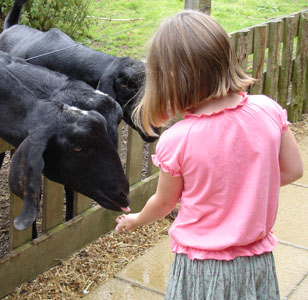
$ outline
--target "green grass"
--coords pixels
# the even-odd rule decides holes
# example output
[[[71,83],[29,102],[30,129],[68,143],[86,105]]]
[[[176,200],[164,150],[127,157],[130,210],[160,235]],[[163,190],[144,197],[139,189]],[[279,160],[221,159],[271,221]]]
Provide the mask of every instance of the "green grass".
[[[141,59],[145,57],[148,42],[158,26],[163,19],[176,13],[184,9],[184,0],[89,0],[91,3],[91,15],[96,22],[89,30],[88,37],[89,45],[94,48],[118,56],[123,56],[127,55]],[[212,0],[212,9],[211,14],[225,29],[229,33],[270,20],[270,19],[286,15],[303,10],[308,8],[307,0]],[[129,19],[129,21],[124,21],[120,19]],[[108,18],[109,20],[101,19],[99,18]]]
[[[183,9],[184,5],[183,0],[168,0],[164,1],[150,0],[143,1],[141,0],[104,0],[100,1],[92,0],[91,14],[96,17],[96,26],[90,27],[89,34],[92,39],[99,39],[99,42],[95,42],[92,46],[111,54],[119,56],[129,55],[138,58],[143,58],[147,43],[160,23],[164,18],[173,14]],[[109,18],[112,20],[102,20],[98,18]],[[131,21],[121,21],[121,19],[128,19]],[[120,33],[113,36],[109,36],[116,33]]]
[[[236,0],[231,0],[227,1],[217,0],[212,1],[212,15],[226,30],[229,33],[245,28],[261,23],[263,23],[273,18],[288,15],[308,8],[308,4],[307,0]]]

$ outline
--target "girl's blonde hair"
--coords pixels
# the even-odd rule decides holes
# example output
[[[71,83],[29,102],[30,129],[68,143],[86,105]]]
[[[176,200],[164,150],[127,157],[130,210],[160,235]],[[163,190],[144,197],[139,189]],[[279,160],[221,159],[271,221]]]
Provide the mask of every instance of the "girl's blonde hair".
[[[155,135],[152,126],[163,127],[177,112],[184,113],[193,109],[202,101],[226,96],[228,92],[242,92],[255,81],[245,74],[239,64],[230,43],[229,36],[221,26],[211,17],[200,12],[189,10],[185,10],[164,21],[153,37],[147,58],[146,67],[146,79],[143,96],[133,113],[134,122],[145,132],[150,135]]]

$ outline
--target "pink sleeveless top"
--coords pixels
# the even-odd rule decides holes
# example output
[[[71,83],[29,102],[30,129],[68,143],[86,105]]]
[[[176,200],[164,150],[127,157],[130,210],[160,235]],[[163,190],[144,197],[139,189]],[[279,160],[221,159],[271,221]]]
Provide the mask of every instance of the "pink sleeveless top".
[[[169,231],[172,240],[171,247],[173,252],[187,254],[190,259],[207,259],[230,260],[240,256],[247,256],[272,251],[277,241],[272,231],[277,212],[280,184],[279,156],[281,140],[281,136],[285,131],[288,125],[286,112],[274,101],[263,95],[249,95],[242,93],[243,99],[235,108],[228,108],[216,113],[199,115],[187,114],[185,118],[163,132],[157,145],[156,154],[152,156],[153,163],[173,176],[183,176],[184,182],[184,188],[181,197],[178,215]]]

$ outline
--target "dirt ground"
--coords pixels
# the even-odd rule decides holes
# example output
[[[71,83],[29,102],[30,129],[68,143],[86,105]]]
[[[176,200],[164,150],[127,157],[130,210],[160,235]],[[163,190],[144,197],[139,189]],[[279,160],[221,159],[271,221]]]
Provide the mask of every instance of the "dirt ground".
[[[132,233],[118,233],[113,231],[101,237],[96,241],[85,248],[77,252],[69,258],[60,262],[57,266],[44,273],[31,282],[23,284],[12,293],[4,299],[77,299],[81,298],[90,291],[98,284],[101,284],[116,274],[130,262],[134,260],[159,242],[166,235],[173,219],[171,215],[169,217],[139,229]],[[8,201],[9,193],[7,185],[7,178],[9,166],[9,159],[8,155],[0,172],[0,258],[4,256],[8,251],[8,224],[9,206]],[[303,120],[290,125],[291,130],[298,141],[304,136],[308,136],[308,115],[304,115]]]

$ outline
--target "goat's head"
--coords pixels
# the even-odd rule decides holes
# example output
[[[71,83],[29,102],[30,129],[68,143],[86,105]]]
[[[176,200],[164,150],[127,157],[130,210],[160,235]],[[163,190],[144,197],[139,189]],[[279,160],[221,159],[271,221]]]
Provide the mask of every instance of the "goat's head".
[[[118,126],[123,118],[123,112],[121,107],[117,101],[108,95],[98,90],[93,89],[93,88],[84,82],[75,80],[71,80],[68,85],[66,89],[57,93],[57,95],[61,102],[72,105],[84,110],[88,111],[93,110],[98,112],[103,115],[107,123],[106,127],[107,129],[107,133],[111,141],[116,148],[118,147]],[[60,92],[62,92],[60,98],[59,96]],[[71,91],[68,93],[65,91]]]
[[[125,122],[133,128],[138,131],[143,140],[147,142],[153,142],[158,138],[144,134],[138,127],[137,128],[132,120],[132,111],[141,98],[142,90],[145,79],[145,64],[141,61],[128,57],[123,57],[116,60],[105,70],[99,81],[97,89],[108,94],[116,100],[121,105],[123,112],[123,118]],[[158,135],[159,129],[155,128],[153,129]]]
[[[90,101],[95,106],[93,109],[101,114],[105,117],[107,124],[107,131],[110,138],[112,142],[117,149],[118,145],[118,126],[123,118],[123,112],[120,105],[113,98],[106,94],[96,89],[94,96],[89,98],[88,102]]]
[[[45,174],[47,178],[65,185],[71,189],[81,193],[91,198],[107,209],[121,211],[129,205],[128,195],[129,191],[129,185],[124,173],[117,151],[107,134],[105,117],[94,111],[84,111],[77,108],[60,103],[49,103],[49,105],[62,106],[62,111],[49,125],[36,126],[22,142],[13,156],[9,181],[12,192],[24,200],[24,204],[21,214],[15,219],[14,224],[16,228],[21,230],[30,226],[35,219],[38,211],[41,185],[41,171]]]

